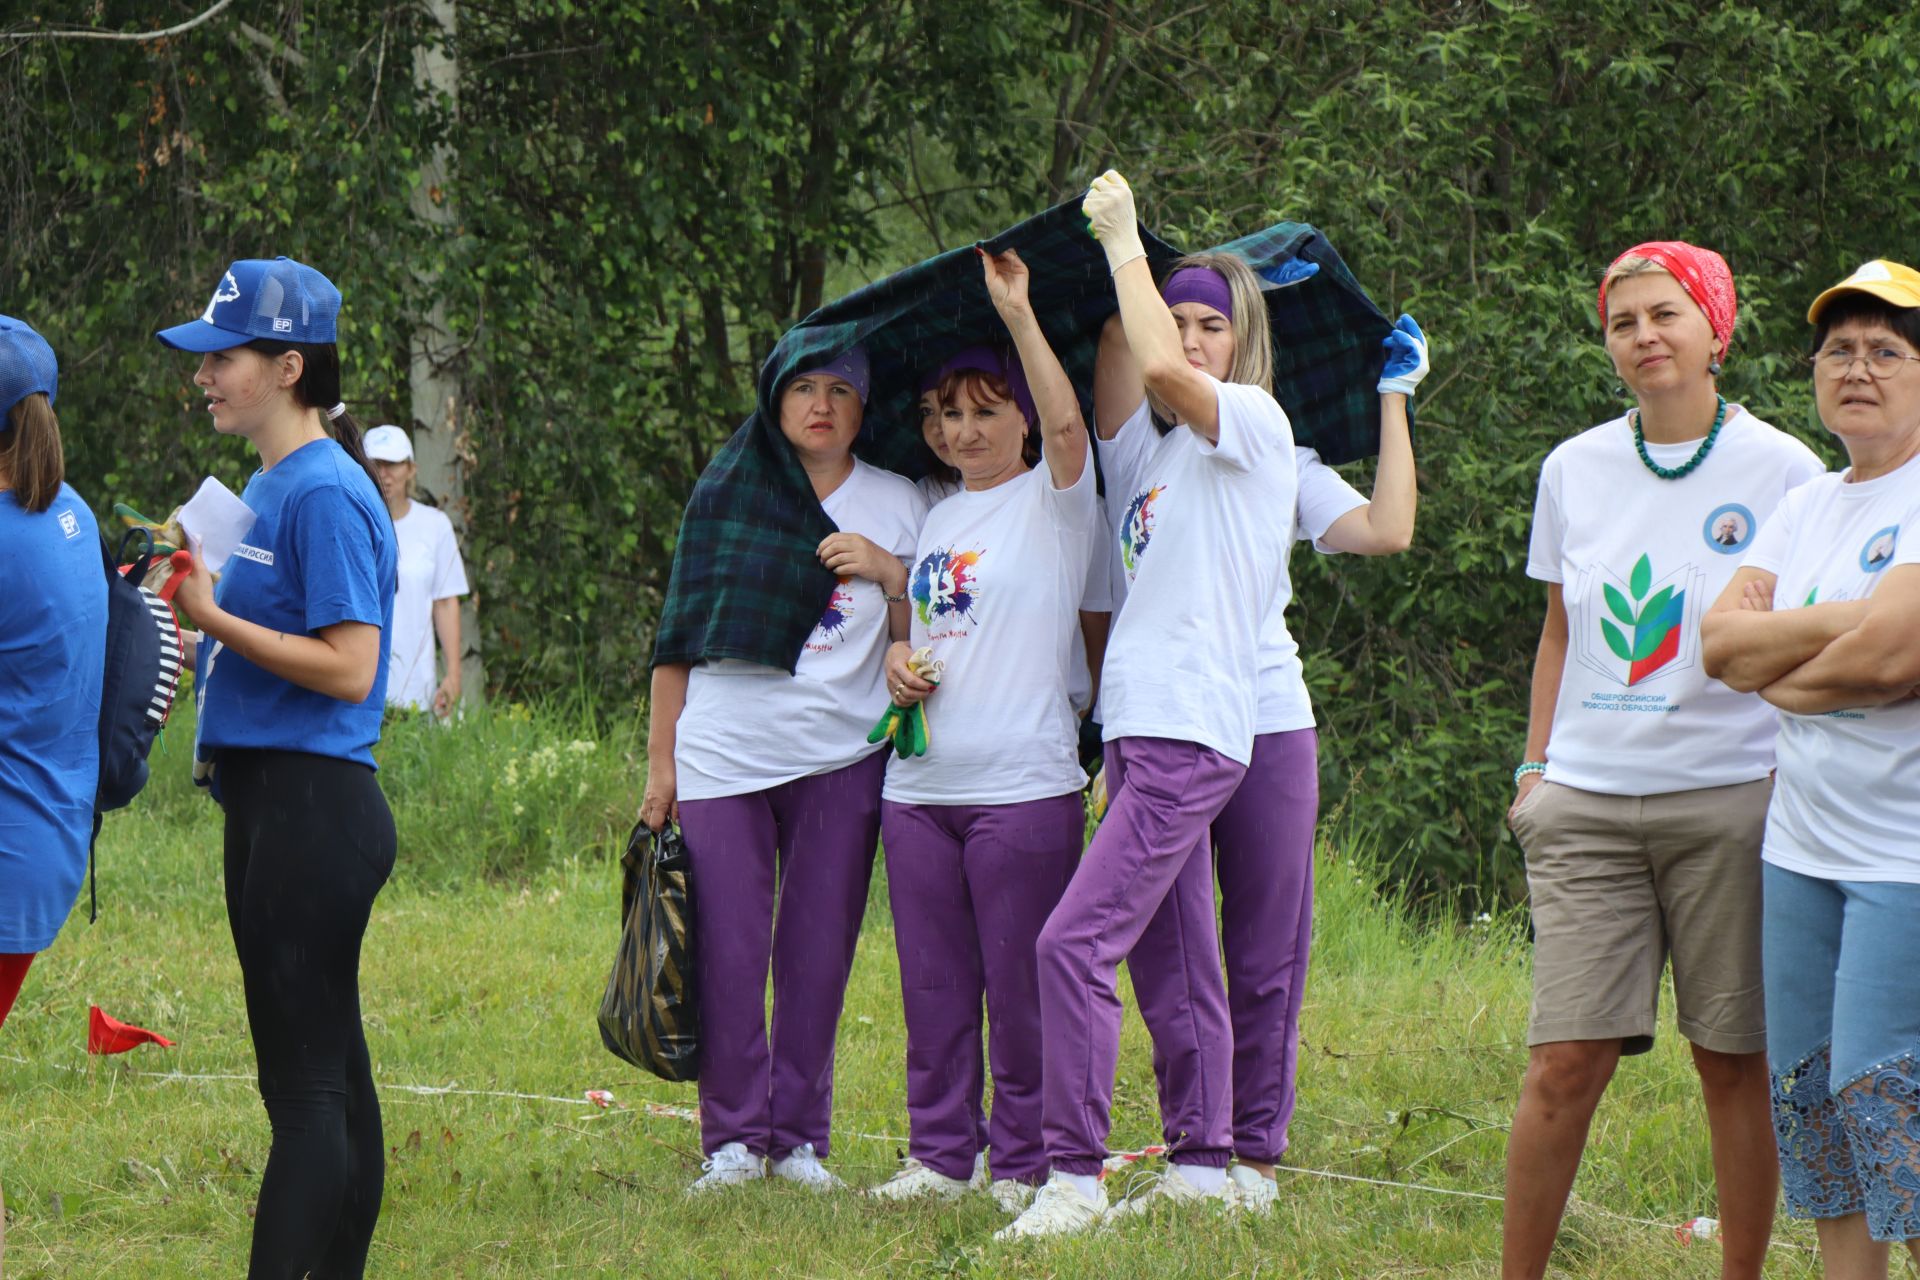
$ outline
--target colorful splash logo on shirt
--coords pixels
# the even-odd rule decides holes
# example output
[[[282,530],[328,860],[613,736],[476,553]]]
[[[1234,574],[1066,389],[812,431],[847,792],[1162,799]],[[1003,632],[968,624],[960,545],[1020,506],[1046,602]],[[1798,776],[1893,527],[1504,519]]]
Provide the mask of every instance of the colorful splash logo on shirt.
[[[1752,541],[1757,525],[1749,509],[1739,503],[1728,503],[1716,508],[1709,514],[1703,526],[1703,537],[1710,548],[1719,554],[1732,555],[1745,551]]]
[[[829,601],[816,627],[816,634],[837,639],[844,637],[846,627],[854,615],[853,600],[849,577],[840,577]]]
[[[951,548],[936,548],[921,559],[913,572],[910,590],[916,612],[923,625],[931,626],[943,619],[958,617],[972,620],[972,611],[978,600],[977,569],[983,551],[957,551]]]
[[[1883,529],[1871,535],[1862,548],[1859,557],[1859,563],[1863,573],[1878,573],[1890,563],[1896,550],[1899,531],[1899,525],[1894,525]]]
[[[1157,485],[1135,495],[1128,504],[1120,529],[1120,545],[1123,565],[1130,579],[1137,574],[1139,563],[1152,538],[1155,525],[1155,503],[1164,491],[1164,485]]]
[[[1617,658],[1630,664],[1625,684],[1632,687],[1666,666],[1678,656],[1684,618],[1686,593],[1671,582],[1655,591],[1652,586],[1650,557],[1644,553],[1633,567],[1627,585],[1631,599],[1610,581],[1600,584],[1609,617],[1600,619],[1600,630],[1607,647]]]

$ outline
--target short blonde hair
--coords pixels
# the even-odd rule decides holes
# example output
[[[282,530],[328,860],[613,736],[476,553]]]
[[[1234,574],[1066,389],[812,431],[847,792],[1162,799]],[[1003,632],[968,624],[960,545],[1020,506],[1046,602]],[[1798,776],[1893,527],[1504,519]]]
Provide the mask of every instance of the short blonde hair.
[[[1671,274],[1664,265],[1648,257],[1630,254],[1622,257],[1610,267],[1603,277],[1601,287],[1604,294],[1617,281],[1651,273]]]
[[[1260,282],[1246,262],[1236,255],[1223,253],[1201,253],[1186,256],[1174,263],[1168,273],[1191,267],[1213,270],[1227,282],[1233,311],[1234,354],[1227,381],[1258,387],[1272,397],[1274,366],[1270,322]]]

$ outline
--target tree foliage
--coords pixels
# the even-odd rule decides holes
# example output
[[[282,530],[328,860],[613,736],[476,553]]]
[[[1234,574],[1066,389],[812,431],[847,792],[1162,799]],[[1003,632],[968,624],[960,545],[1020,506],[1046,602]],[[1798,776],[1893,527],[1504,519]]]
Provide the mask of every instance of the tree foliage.
[[[343,288],[350,396],[365,418],[405,421],[408,337],[435,291],[457,340],[470,542],[492,679],[512,691],[587,682],[622,700],[638,692],[681,504],[700,466],[749,406],[754,369],[785,325],[842,290],[1029,213],[1111,164],[1128,173],[1156,230],[1195,248],[1285,217],[1322,227],[1387,311],[1412,310],[1434,337],[1436,373],[1420,394],[1422,516],[1414,550],[1386,562],[1298,554],[1296,623],[1321,717],[1328,807],[1419,869],[1424,885],[1511,891],[1519,864],[1499,821],[1520,742],[1541,591],[1521,574],[1537,466],[1552,443],[1623,408],[1593,323],[1593,284],[1614,253],[1643,238],[1685,238],[1721,249],[1739,279],[1743,318],[1724,384],[1730,396],[1824,448],[1799,362],[1805,301],[1864,258],[1907,254],[1917,226],[1906,191],[1920,161],[1920,14],[1856,0],[1727,4],[1396,0],[1334,5],[980,2],[964,13],[932,0],[523,0],[459,5],[457,103],[417,92],[412,59],[433,28],[404,0],[285,0],[229,10],[181,37],[149,42],[0,41],[0,306],[42,327],[64,359],[62,406],[77,484],[94,502],[165,506],[208,471],[238,484],[248,459],[204,429],[187,359],[158,349],[150,331],[193,312],[228,258],[285,253],[321,264]],[[443,141],[453,152],[453,233],[426,226],[410,206],[425,158]],[[146,30],[191,16],[199,6],[101,0],[92,16],[104,28]]]

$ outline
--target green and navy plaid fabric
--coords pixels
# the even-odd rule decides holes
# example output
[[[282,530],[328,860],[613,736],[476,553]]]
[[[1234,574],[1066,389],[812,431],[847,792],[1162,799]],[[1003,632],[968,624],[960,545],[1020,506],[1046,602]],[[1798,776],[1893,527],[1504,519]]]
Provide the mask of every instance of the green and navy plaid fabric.
[[[871,464],[918,479],[933,461],[920,432],[916,390],[922,377],[959,348],[1007,337],[987,295],[973,245],[911,266],[814,311],[785,334],[760,370],[756,409],[702,472],[684,514],[653,656],[654,663],[735,658],[792,670],[836,583],[815,557],[815,547],[835,526],[819,505],[796,455],[778,428],[777,394],[794,375],[827,362],[856,342],[865,344],[873,376],[855,452]],[[1294,419],[1296,436],[1334,463],[1377,451],[1377,383],[1387,325],[1322,236],[1305,224],[1286,223],[1220,247],[1246,258],[1258,273],[1300,255],[1322,266],[1316,277],[1267,292],[1276,346],[1276,396]],[[1091,421],[1092,373],[1101,327],[1116,305],[1105,258],[1075,198],[978,244],[993,253],[1015,248],[1032,271],[1029,298]],[[1180,254],[1143,228],[1142,241],[1158,274]]]
[[[1247,261],[1264,283],[1274,346],[1275,396],[1290,418],[1296,442],[1314,448],[1328,465],[1336,465],[1379,453],[1379,399],[1376,387],[1385,359],[1382,343],[1392,324],[1367,296],[1331,244],[1312,225],[1284,222],[1216,247],[1212,252],[1231,253]],[[1298,283],[1276,286],[1271,280],[1281,266],[1297,258],[1319,265],[1320,272]]]

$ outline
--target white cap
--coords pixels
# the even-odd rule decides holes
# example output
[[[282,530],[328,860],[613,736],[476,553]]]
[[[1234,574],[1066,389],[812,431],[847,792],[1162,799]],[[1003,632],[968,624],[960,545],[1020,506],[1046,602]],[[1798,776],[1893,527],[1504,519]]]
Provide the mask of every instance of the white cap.
[[[371,429],[364,435],[363,446],[368,459],[389,462],[401,462],[412,461],[414,456],[409,436],[402,428],[392,425],[382,425]]]

